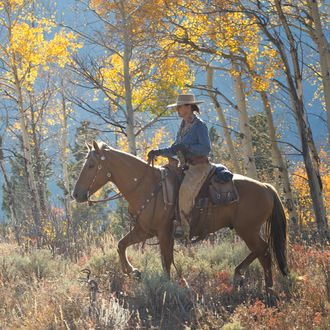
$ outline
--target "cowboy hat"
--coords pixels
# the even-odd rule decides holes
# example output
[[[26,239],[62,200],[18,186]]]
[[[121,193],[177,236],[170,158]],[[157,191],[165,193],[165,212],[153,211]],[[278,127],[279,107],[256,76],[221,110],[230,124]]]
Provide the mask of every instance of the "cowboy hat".
[[[167,108],[175,107],[178,106],[188,104],[197,104],[204,103],[204,101],[199,101],[195,100],[195,95],[193,94],[179,94],[177,97],[176,103],[168,105]]]

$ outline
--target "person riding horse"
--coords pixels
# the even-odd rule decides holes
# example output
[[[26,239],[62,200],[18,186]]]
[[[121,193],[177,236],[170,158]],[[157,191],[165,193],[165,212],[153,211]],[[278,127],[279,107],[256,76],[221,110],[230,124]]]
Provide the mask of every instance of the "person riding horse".
[[[182,119],[175,141],[170,147],[161,149],[153,149],[148,154],[148,159],[153,160],[156,156],[172,157],[176,155],[184,155],[184,159],[186,167],[184,178],[181,184],[179,192],[179,212],[181,223],[176,226],[174,236],[177,238],[189,238],[190,230],[190,220],[195,200],[204,182],[210,173],[212,166],[209,161],[208,157],[211,151],[211,145],[207,127],[204,121],[196,114],[200,112],[198,105],[204,102],[195,100],[194,94],[179,94],[176,103],[166,106],[172,108],[176,107],[178,114]]]

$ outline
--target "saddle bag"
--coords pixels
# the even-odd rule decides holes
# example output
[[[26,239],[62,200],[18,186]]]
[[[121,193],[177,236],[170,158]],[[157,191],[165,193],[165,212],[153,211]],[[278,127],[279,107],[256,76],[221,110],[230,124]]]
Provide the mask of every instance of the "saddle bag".
[[[236,188],[232,180],[231,180],[227,182],[220,182],[218,181],[216,176],[213,176],[210,181],[209,188],[208,193],[209,191],[209,197],[211,202],[216,205],[225,204],[230,204],[234,202],[238,201],[238,193]]]

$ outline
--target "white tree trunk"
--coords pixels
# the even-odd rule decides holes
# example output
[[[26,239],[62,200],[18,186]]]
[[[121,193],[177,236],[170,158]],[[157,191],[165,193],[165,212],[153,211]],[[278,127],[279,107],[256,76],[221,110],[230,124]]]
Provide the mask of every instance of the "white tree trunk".
[[[126,129],[128,144],[128,149],[130,153],[136,155],[136,145],[135,126],[134,111],[132,101],[132,84],[130,70],[130,61],[132,54],[132,45],[129,34],[129,26],[125,9],[125,5],[122,0],[120,3],[120,9],[123,21],[122,32],[124,36],[124,52],[123,56],[124,72],[125,99],[126,107],[126,113],[127,125]]]
[[[38,140],[37,135],[37,131],[38,119],[40,122],[40,117],[42,113],[36,118],[34,110],[34,104],[37,104],[32,92],[29,93],[30,105],[29,107],[30,111],[30,131],[29,136],[32,143],[30,147],[31,151],[31,154],[33,154],[34,177],[37,178],[35,182],[39,201],[40,204],[41,218],[44,219],[46,218],[49,211],[46,188],[46,181],[41,179],[43,174],[42,171],[42,164],[43,160],[41,158],[40,142]]]
[[[11,60],[13,64],[10,68],[12,72],[14,79],[13,84],[15,89],[16,95],[16,99],[18,110],[19,121],[22,138],[22,145],[25,162],[26,173],[27,177],[28,185],[30,192],[29,198],[31,202],[29,206],[32,212],[35,228],[35,233],[37,241],[37,245],[40,246],[42,238],[41,210],[40,201],[37,188],[33,167],[32,156],[30,145],[30,141],[26,121],[26,114],[25,116],[23,97],[22,87],[18,72],[18,68],[16,64],[18,61],[14,52],[10,55],[12,56]],[[10,16],[7,11],[8,17],[8,39],[11,40],[12,32],[12,24]]]
[[[60,140],[62,159],[63,178],[64,188],[64,199],[66,214],[67,221],[69,228],[71,222],[72,216],[70,185],[68,166],[69,154],[67,138],[68,123],[67,122],[68,113],[67,111],[65,97],[62,92],[61,98],[62,96],[62,112],[63,120],[61,124],[61,142]]]
[[[309,11],[314,23],[314,26],[309,28],[310,33],[311,37],[317,46],[320,58],[320,62],[321,72],[325,102],[327,114],[328,130],[328,140],[330,144],[330,49],[329,44],[323,32],[317,0],[308,0],[309,7]]]
[[[223,128],[225,138],[228,148],[228,150],[231,156],[233,162],[234,168],[235,173],[241,173],[241,171],[236,153],[232,140],[230,133],[223,110],[220,104],[217,100],[217,99],[216,95],[212,92],[213,88],[213,76],[214,70],[213,68],[208,66],[206,70],[207,70],[207,80],[208,94],[214,105],[218,115],[219,120]]]
[[[272,148],[272,159],[273,165],[275,169],[275,182],[280,184],[283,188],[283,192],[285,197],[285,203],[289,213],[289,223],[293,231],[295,236],[298,234],[298,220],[299,218],[296,206],[292,192],[289,177],[288,168],[285,160],[281,153],[277,142],[276,135],[276,130],[274,125],[272,111],[268,97],[266,92],[260,92],[263,103],[265,112],[267,117],[267,121],[269,130],[269,135]]]
[[[245,94],[239,68],[237,64],[232,60],[232,65],[235,72],[238,72],[233,77],[238,110],[239,112],[240,129],[241,137],[241,144],[243,151],[243,164],[244,170],[247,175],[252,178],[257,179],[257,172],[255,163],[255,159],[253,151],[252,140],[252,136],[251,131],[249,125],[249,119],[247,111],[247,107],[246,103]]]

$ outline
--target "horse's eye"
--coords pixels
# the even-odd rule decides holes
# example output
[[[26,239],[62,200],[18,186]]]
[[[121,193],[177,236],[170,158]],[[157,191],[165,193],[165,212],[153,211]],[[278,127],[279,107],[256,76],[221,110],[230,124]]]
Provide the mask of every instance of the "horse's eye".
[[[96,166],[93,164],[89,164],[88,167],[90,169],[94,168]]]

